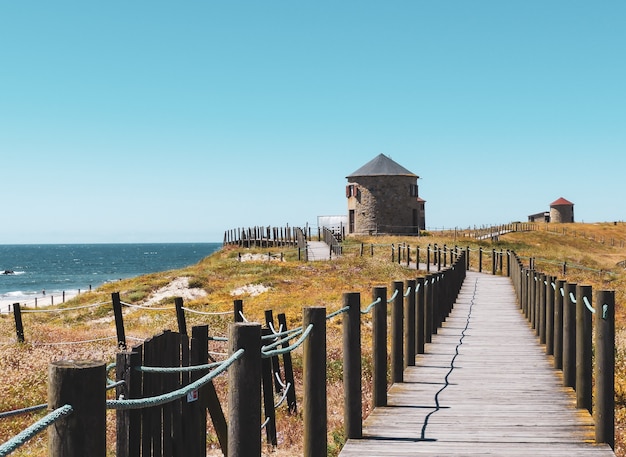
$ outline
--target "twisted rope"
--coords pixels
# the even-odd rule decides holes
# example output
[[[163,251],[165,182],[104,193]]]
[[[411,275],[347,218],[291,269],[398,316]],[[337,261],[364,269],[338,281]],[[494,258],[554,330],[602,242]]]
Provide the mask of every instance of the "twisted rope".
[[[262,347],[261,353],[263,358],[268,358],[284,354],[290,352],[294,350],[301,345],[308,336],[313,328],[313,324],[309,324],[302,334],[299,340],[292,345],[285,348],[268,351],[264,351]]]
[[[190,372],[201,371],[213,368],[219,366],[224,362],[214,362],[207,364],[186,366],[176,367],[167,367],[145,366],[140,366],[134,367],[137,371],[149,373],[171,373]]]
[[[33,310],[23,309],[21,313],[50,313],[55,312],[60,313],[60,312],[77,310],[95,307],[103,305],[109,302],[101,302],[99,303],[68,308],[52,309],[39,309]]]
[[[327,315],[325,319],[329,320],[340,314],[347,312],[349,310],[349,306],[347,306]]]
[[[261,347],[261,351],[267,351],[273,349],[282,344],[290,341],[290,340],[303,333],[303,331],[302,327],[300,327],[296,329],[293,329],[292,334],[289,335],[284,338],[280,339],[274,339],[274,342],[270,344]]]
[[[133,399],[107,400],[106,405],[108,409],[123,410],[138,409],[162,405],[176,400],[185,396],[189,393],[200,388],[228,369],[231,365],[243,355],[244,349],[239,349],[228,358],[221,363],[219,367],[197,380],[184,387],[178,389],[171,392],[147,398]]]
[[[204,315],[225,315],[233,313],[231,312],[233,311],[213,312],[204,312],[192,309],[185,307],[181,307],[181,309],[185,310],[185,311],[197,314]]]
[[[64,416],[70,414],[73,410],[72,405],[64,405],[50,413],[12,438],[0,446],[0,457],[3,457],[14,451],[25,443],[30,439]]]
[[[142,309],[156,311],[170,311],[175,310],[175,307],[150,307],[138,305],[131,304],[123,302],[119,302],[123,305],[132,308]]]
[[[28,413],[38,411],[47,407],[47,404],[41,404],[39,405],[33,406],[20,409],[16,410],[8,411],[0,413],[0,419]]]
[[[365,308],[365,309],[360,311],[362,315],[363,314],[366,314],[370,312],[376,304],[380,303],[382,301],[380,296],[377,299]]]
[[[115,336],[108,337],[98,338],[95,339],[78,341],[68,342],[33,342],[32,345],[51,346],[74,345],[105,341],[118,338]]]

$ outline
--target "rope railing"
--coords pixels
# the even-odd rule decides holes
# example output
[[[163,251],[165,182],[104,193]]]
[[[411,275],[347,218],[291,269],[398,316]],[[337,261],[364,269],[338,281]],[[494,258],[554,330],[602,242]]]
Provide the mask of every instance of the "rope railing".
[[[121,304],[127,307],[132,308],[148,310],[153,311],[172,311],[176,309],[175,307],[157,307],[145,306],[127,303],[125,302],[121,302]]]
[[[0,415],[0,419],[29,413],[39,411],[48,407],[47,403],[38,405],[27,407],[16,410],[1,412]]]
[[[199,379],[191,383],[184,387],[175,390],[171,392],[151,397],[136,399],[129,399],[107,400],[106,405],[107,409],[123,410],[134,409],[139,409],[157,406],[169,403],[185,396],[189,393],[200,388],[211,381],[216,377],[224,372],[237,360],[244,354],[244,350],[240,349],[235,352],[227,359],[222,362],[217,368]]]
[[[135,369],[137,371],[147,373],[178,373],[187,372],[204,371],[219,366],[224,362],[220,361],[207,364],[185,366],[175,367],[167,367],[145,366],[136,366]]]
[[[21,313],[27,313],[31,314],[40,313],[60,313],[68,311],[72,311],[91,308],[101,306],[107,304],[107,302],[101,302],[92,304],[73,307],[63,308],[53,308],[37,309],[33,309],[23,308]]]
[[[348,311],[349,309],[349,307],[343,307],[331,313],[326,316],[326,319],[329,320],[335,317]]]
[[[26,442],[61,418],[73,412],[73,409],[71,405],[65,405],[48,414],[44,417],[21,432],[0,446],[0,457],[3,457],[11,453],[26,443]]]
[[[278,333],[267,335],[265,335],[261,336],[261,340],[275,340],[278,338],[282,338],[291,335],[295,335],[290,338],[285,338],[285,340],[287,340],[291,339],[295,336],[299,335],[302,331],[302,327],[298,327],[298,328],[291,329]]]
[[[392,295],[387,301],[388,304],[393,302],[398,294],[399,292],[399,290],[397,288]]]
[[[365,309],[361,310],[360,311],[361,314],[367,314],[371,312],[374,307],[382,301],[380,296],[378,298],[368,305]]]
[[[287,347],[279,349],[268,350],[264,349],[270,346],[264,346],[261,351],[262,357],[264,358],[268,358],[284,354],[288,352],[291,352],[300,346],[306,339],[310,333],[314,325],[309,324],[300,337],[295,343]]]
[[[232,313],[232,311],[228,311],[218,312],[217,311],[213,312],[205,312],[197,310],[192,309],[187,307],[182,307],[182,309],[188,312],[201,315],[215,316],[222,315],[227,315]]]

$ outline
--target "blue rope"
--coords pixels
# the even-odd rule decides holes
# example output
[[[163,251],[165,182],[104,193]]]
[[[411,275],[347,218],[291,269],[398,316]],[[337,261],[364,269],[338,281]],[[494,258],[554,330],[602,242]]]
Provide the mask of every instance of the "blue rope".
[[[11,411],[8,411],[0,413],[0,419],[28,413],[38,411],[47,407],[47,404],[42,404],[34,406],[33,406]]]
[[[265,345],[261,347],[261,351],[267,351],[275,348],[283,343],[287,342],[294,338],[298,336],[303,333],[302,327],[300,327],[294,330],[296,331],[291,335],[285,338],[279,339],[268,345]]]
[[[373,308],[374,306],[382,301],[380,296],[376,300],[369,305],[363,310],[361,310],[361,314],[366,314],[370,312]]]
[[[210,364],[197,365],[174,367],[167,367],[145,366],[139,366],[135,367],[136,371],[151,373],[173,373],[188,372],[201,371],[213,368],[218,366],[222,364],[223,362],[208,363]]]
[[[17,449],[24,444],[30,439],[64,416],[70,414],[73,410],[72,405],[64,405],[50,413],[12,438],[0,446],[0,457],[4,457]]]
[[[237,360],[243,355],[245,349],[239,349],[227,359],[223,361],[219,367],[192,383],[186,386],[171,392],[147,398],[133,399],[107,400],[106,405],[108,409],[123,410],[138,409],[157,406],[171,402],[183,397],[189,393],[200,388],[225,371]]]
[[[262,357],[265,358],[270,358],[278,355],[282,355],[295,349],[301,345],[308,336],[311,331],[313,327],[313,324],[309,324],[302,334],[299,340],[292,345],[288,347],[280,349],[269,351],[261,351]]]
[[[346,306],[326,316],[326,319],[329,320],[338,315],[348,311],[349,310],[349,306]]]

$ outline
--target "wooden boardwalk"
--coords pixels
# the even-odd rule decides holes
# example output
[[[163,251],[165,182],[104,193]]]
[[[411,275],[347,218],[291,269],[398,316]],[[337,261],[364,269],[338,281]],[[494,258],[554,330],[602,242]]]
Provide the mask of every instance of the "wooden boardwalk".
[[[596,445],[592,418],[586,410],[576,410],[575,392],[570,388],[564,388],[560,372],[552,368],[552,363],[516,304],[516,298],[509,278],[469,272],[452,313],[426,348],[426,354],[417,356],[415,367],[408,367],[404,373],[404,382],[392,385],[388,393],[388,406],[376,408],[364,422],[363,439],[349,439],[339,456],[467,456],[486,455],[509,456],[615,456],[609,445]]]

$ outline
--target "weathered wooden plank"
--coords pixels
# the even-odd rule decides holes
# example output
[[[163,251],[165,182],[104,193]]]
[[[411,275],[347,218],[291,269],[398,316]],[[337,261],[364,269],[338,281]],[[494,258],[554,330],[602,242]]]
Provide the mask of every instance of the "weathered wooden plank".
[[[388,392],[388,406],[376,408],[364,422],[362,440],[348,440],[340,455],[345,457],[370,455],[385,456],[430,455],[452,456],[456,455],[561,456],[615,455],[608,445],[595,445],[593,420],[586,410],[577,410],[575,396],[571,388],[564,388],[562,375],[552,368],[553,364],[519,309],[509,278],[469,272],[453,311],[425,349],[425,354],[417,355],[415,366],[408,366],[404,373],[404,382],[392,385]]]

